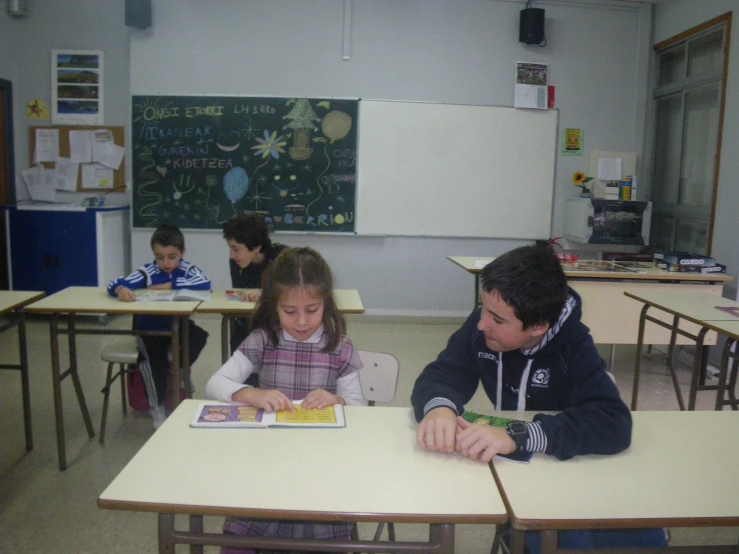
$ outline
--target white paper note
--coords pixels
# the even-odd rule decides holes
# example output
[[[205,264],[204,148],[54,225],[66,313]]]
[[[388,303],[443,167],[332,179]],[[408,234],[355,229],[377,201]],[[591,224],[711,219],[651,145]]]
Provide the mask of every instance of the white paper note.
[[[621,179],[622,171],[622,160],[619,158],[598,158],[598,173],[597,178],[602,181],[615,181]]]
[[[41,165],[21,171],[22,175],[28,189],[32,200],[36,201],[55,202],[55,190],[53,180],[55,173],[54,171],[44,169]]]
[[[92,142],[91,133],[88,131],[69,131],[70,153],[70,158],[72,162],[83,163],[89,163],[92,158]]]
[[[79,164],[71,161],[69,158],[58,158],[56,165],[56,180],[55,185],[57,189],[73,192],[77,190],[77,184],[79,168]]]
[[[105,153],[110,146],[114,144],[113,139],[112,131],[105,129],[98,130],[91,131],[92,143],[92,162],[100,162]]]
[[[99,162],[103,165],[118,171],[125,152],[125,148],[111,143],[105,149]]]
[[[59,156],[59,133],[58,129],[36,129],[36,142],[34,156],[34,165],[43,162],[54,162]]]
[[[82,164],[82,180],[83,188],[113,188],[113,170],[98,164]]]

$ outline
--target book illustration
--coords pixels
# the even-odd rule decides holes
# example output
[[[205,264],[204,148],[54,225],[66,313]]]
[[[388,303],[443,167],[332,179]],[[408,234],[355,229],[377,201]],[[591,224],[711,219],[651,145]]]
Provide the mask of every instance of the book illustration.
[[[241,300],[242,291],[238,290],[232,290],[226,290],[226,299],[229,301],[237,301],[237,302]]]
[[[739,317],[739,307],[731,306],[715,306],[716,309],[723,311],[737,317]]]
[[[519,420],[497,416],[481,414],[466,410],[462,416],[467,421],[479,425],[505,428],[508,424]],[[497,454],[495,458],[503,458],[512,461],[522,463],[528,463],[533,456],[533,452],[519,451],[508,454]]]
[[[343,406],[339,404],[320,409],[306,409],[301,406],[301,401],[294,401],[295,411],[285,410],[271,413],[255,407],[233,404],[201,404],[197,410],[191,423],[191,427],[249,428],[284,427],[345,427],[345,420]]]
[[[206,301],[210,299],[210,291],[202,290],[183,289],[169,290],[158,290],[144,289],[135,291],[136,300],[146,302],[169,301]]]

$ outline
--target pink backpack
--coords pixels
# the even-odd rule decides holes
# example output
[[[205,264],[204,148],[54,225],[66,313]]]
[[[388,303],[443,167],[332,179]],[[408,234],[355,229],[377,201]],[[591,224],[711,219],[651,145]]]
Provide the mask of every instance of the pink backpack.
[[[132,371],[128,372],[127,377],[127,385],[128,401],[131,408],[136,411],[144,412],[148,412],[150,408],[143,377],[138,364],[136,364]],[[170,410],[172,406],[170,390],[168,390],[165,399],[165,407]],[[180,393],[183,399],[191,397],[182,386]]]

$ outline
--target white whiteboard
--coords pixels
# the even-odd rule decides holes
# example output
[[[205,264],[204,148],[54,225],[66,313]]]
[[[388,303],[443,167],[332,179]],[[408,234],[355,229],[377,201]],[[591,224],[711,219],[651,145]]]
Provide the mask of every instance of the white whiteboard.
[[[550,237],[555,168],[558,110],[529,110],[501,107],[366,100],[359,102],[356,229],[359,234],[528,239],[545,239]]]

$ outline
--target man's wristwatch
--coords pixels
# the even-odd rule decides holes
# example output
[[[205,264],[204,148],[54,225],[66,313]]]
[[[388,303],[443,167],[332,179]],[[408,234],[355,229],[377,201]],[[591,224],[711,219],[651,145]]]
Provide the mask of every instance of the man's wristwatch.
[[[515,443],[518,451],[525,449],[529,434],[527,425],[524,422],[516,421],[508,424],[506,428],[509,435]]]

